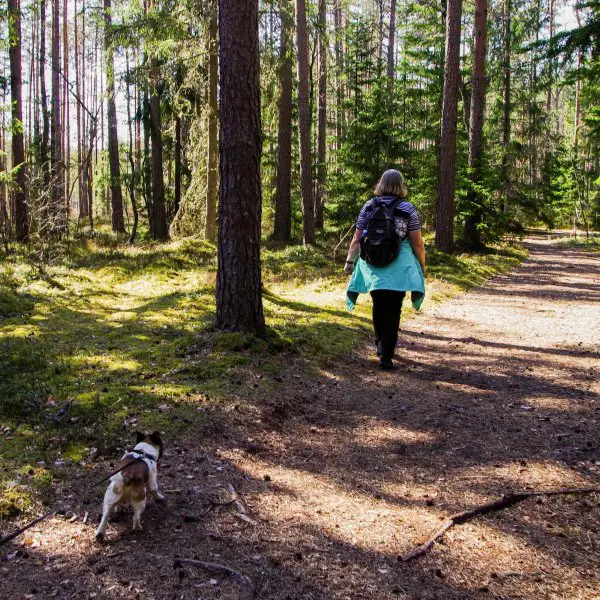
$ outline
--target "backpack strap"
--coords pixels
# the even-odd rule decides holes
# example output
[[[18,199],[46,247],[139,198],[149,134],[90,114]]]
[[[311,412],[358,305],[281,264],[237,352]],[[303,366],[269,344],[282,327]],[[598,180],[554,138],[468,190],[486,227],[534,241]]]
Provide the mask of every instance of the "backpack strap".
[[[372,212],[377,209],[377,208],[381,203],[381,198],[379,197],[374,197],[372,198],[371,199],[371,205],[366,209],[368,212]]]

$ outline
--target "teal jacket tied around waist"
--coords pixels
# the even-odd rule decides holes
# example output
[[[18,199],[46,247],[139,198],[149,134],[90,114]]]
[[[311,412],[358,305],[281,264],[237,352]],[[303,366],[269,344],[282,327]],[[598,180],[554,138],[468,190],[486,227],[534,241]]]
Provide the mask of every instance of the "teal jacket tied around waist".
[[[368,293],[374,290],[389,290],[411,292],[411,299],[413,307],[418,311],[425,296],[425,283],[422,269],[412,250],[409,240],[405,239],[401,244],[399,255],[393,262],[384,267],[374,267],[359,257],[354,266],[354,270],[346,292],[347,298],[346,303],[349,310],[353,310],[359,293]]]

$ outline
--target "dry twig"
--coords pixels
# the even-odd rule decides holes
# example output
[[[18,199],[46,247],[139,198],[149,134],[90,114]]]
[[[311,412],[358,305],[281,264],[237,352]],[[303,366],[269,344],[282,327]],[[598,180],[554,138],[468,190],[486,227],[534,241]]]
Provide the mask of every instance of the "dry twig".
[[[483,515],[506,508],[513,506],[531,497],[564,495],[569,494],[583,494],[600,493],[600,488],[573,488],[571,489],[564,489],[544,491],[533,491],[529,492],[523,491],[506,494],[501,498],[492,502],[477,506],[469,510],[453,515],[446,520],[440,529],[424,543],[418,546],[403,556],[402,559],[405,563],[424,554],[430,550],[438,539],[440,539],[452,526],[463,523],[477,516]]]

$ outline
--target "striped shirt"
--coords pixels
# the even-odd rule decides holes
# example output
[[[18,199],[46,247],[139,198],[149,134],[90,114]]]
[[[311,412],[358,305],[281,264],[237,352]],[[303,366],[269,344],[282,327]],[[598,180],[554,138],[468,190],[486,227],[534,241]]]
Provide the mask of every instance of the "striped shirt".
[[[401,238],[408,232],[421,230],[421,227],[417,210],[413,204],[405,200],[397,203],[397,208],[409,214],[408,224],[400,217],[396,217],[396,228]],[[372,209],[373,197],[365,203],[360,212],[356,225],[357,229],[366,230],[369,219],[372,213]],[[381,196],[381,202],[388,205],[397,199],[392,196]]]

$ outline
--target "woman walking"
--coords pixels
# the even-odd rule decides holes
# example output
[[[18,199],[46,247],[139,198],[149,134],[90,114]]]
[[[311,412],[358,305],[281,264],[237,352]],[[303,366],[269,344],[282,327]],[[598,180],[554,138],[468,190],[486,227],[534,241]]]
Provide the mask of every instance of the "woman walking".
[[[348,275],[352,275],[347,291],[347,302],[349,309],[353,309],[359,293],[370,293],[373,301],[373,321],[377,354],[380,360],[380,367],[385,370],[393,368],[393,358],[397,341],[402,305],[406,292],[411,292],[412,305],[418,310],[424,298],[425,253],[418,213],[414,205],[406,200],[407,192],[403,177],[399,171],[391,169],[384,172],[375,188],[375,197],[366,202],[359,214],[356,231],[349,248],[344,271]],[[388,232],[385,227],[386,222],[392,223]]]

